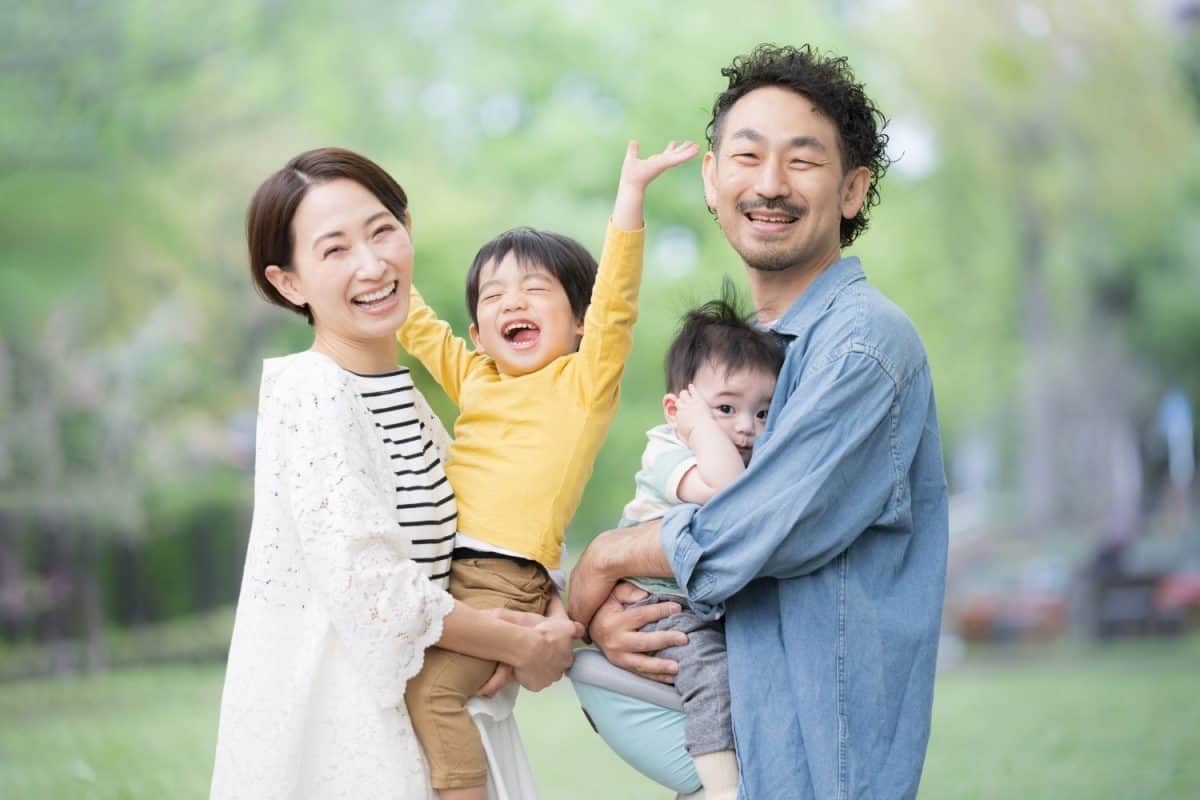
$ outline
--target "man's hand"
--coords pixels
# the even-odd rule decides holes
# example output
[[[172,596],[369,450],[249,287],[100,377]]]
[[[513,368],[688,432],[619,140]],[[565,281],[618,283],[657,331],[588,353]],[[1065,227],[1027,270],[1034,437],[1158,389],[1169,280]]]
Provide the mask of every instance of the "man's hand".
[[[611,546],[609,538],[620,532],[615,530],[600,534],[589,544],[570,574],[567,601],[567,609],[569,617],[587,628],[595,612],[606,599],[621,576],[609,576],[604,566],[608,550]]]
[[[570,576],[567,609],[571,618],[587,627],[596,611],[607,598],[619,579],[629,576],[669,577],[673,574],[659,541],[660,519],[628,527],[611,530],[598,535],[585,550]]]
[[[640,627],[680,612],[680,604],[669,602],[659,603],[626,609],[625,605],[646,598],[646,592],[627,582],[619,582],[593,617],[589,633],[608,659],[615,665],[664,683],[673,683],[679,665],[673,660],[645,655],[669,647],[687,643],[687,634],[677,631],[639,632]]]

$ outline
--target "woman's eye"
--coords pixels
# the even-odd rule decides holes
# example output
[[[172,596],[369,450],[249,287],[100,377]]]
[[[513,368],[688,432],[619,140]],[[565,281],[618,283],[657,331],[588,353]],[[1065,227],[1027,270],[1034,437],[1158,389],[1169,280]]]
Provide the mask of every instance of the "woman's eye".
[[[347,249],[343,246],[339,245],[335,245],[327,249],[323,254],[323,258],[327,258],[338,253],[345,251]]]
[[[373,234],[373,238],[379,238],[381,235],[392,232],[395,228],[390,224],[388,225],[384,225],[375,230]]]

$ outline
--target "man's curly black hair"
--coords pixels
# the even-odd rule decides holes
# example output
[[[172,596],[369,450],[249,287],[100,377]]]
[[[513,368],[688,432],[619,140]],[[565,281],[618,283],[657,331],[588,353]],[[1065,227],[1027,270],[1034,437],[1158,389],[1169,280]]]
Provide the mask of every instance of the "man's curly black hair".
[[[706,133],[711,151],[717,152],[724,116],[738,100],[753,90],[767,86],[776,86],[788,89],[807,98],[834,123],[839,133],[843,173],[860,166],[866,167],[871,175],[870,186],[862,207],[856,217],[841,220],[840,238],[842,247],[849,246],[868,225],[869,210],[879,203],[879,184],[891,162],[886,153],[888,137],[883,131],[888,121],[856,81],[846,58],[824,54],[808,45],[798,47],[759,44],[750,54],[736,57],[730,66],[720,72],[729,79],[729,87],[717,97]]]

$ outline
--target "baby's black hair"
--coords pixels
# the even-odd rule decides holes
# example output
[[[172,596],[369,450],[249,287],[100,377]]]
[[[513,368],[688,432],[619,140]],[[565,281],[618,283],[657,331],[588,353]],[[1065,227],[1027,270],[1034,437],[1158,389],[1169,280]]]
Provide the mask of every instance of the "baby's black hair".
[[[669,348],[666,357],[667,392],[676,394],[687,388],[702,365],[708,363],[725,372],[760,370],[777,376],[784,362],[784,352],[770,332],[755,327],[750,316],[742,313],[732,282],[727,277],[723,283],[721,297],[686,312],[681,321],[680,328]]]

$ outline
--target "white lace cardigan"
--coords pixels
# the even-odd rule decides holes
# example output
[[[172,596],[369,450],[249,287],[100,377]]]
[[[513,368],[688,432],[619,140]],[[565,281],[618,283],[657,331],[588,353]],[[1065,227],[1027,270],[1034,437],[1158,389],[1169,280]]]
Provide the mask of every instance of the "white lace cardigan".
[[[309,798],[432,799],[425,763],[403,702],[406,681],[421,668],[425,649],[441,637],[443,619],[453,602],[449,594],[431,583],[410,556],[406,535],[390,502],[395,484],[372,420],[349,375],[322,354],[304,352],[265,361],[259,407],[254,516],[224,686],[211,797],[261,800]],[[449,437],[416,390],[414,407],[435,447],[444,452]]]

